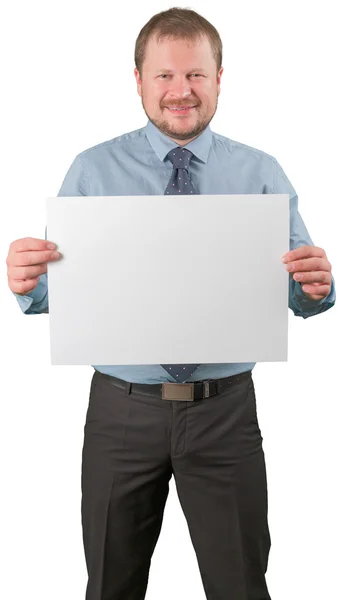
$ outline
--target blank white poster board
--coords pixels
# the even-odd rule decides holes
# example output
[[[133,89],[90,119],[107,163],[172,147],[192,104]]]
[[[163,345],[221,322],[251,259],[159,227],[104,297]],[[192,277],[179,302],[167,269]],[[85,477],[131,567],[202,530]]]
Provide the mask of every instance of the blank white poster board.
[[[113,365],[279,361],[287,361],[289,276],[280,258],[289,249],[289,194],[242,194],[225,195],[56,197],[47,199],[47,239],[56,243],[63,257],[55,263],[48,263],[48,282],[51,359],[52,364]]]

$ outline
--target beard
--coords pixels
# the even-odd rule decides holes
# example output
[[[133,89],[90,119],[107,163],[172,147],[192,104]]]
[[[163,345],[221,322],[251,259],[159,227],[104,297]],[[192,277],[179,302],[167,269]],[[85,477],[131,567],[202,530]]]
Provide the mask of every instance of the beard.
[[[164,134],[173,139],[182,141],[197,137],[199,135],[204,131],[211,121],[215,114],[217,109],[218,100],[218,96],[217,94],[215,108],[213,112],[209,118],[209,115],[199,118],[196,124],[192,126],[188,129],[182,132],[175,128],[165,119],[154,118],[148,114],[145,107],[144,102],[143,95],[141,98],[143,108],[148,119]]]

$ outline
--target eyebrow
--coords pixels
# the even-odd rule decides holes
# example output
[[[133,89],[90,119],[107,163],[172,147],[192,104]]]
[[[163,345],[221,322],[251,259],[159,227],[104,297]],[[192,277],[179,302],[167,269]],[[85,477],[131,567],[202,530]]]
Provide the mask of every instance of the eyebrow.
[[[161,69],[156,71],[158,73],[173,73],[173,71],[168,69]],[[206,71],[202,68],[192,68],[194,69],[190,69],[189,72],[197,71],[200,72],[200,71],[204,72]]]

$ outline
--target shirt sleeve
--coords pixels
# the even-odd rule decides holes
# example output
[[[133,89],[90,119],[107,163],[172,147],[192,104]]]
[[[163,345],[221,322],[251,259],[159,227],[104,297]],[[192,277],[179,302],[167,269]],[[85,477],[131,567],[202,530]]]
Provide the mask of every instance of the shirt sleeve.
[[[290,199],[290,250],[306,245],[315,245],[312,240],[309,234],[302,218],[298,210],[298,197],[295,190],[278,162],[274,158],[274,176],[273,193],[289,193]],[[295,316],[306,318],[326,311],[334,305],[336,300],[335,280],[332,275],[332,283],[330,292],[328,296],[320,300],[313,300],[307,297],[303,291],[300,283],[293,280],[293,274],[289,274],[289,307],[293,312]]]
[[[58,197],[67,196],[78,196],[87,195],[88,189],[88,180],[82,155],[78,154],[74,160],[68,170],[61,187],[57,195]],[[22,295],[12,292],[16,298],[23,313],[28,315],[35,314],[49,313],[48,288],[47,273],[40,275],[39,283],[33,291],[26,295]],[[45,240],[47,240],[47,225],[45,228]]]

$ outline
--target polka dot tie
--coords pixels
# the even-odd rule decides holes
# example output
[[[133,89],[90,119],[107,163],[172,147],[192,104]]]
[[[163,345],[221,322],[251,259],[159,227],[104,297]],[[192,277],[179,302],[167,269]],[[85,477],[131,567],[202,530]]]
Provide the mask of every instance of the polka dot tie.
[[[194,153],[190,151],[177,146],[166,155],[173,164],[173,170],[172,175],[165,191],[165,195],[168,194],[174,195],[183,194],[196,194],[195,190],[190,180],[188,172],[190,162]],[[163,364],[162,366],[168,373],[174,377],[177,382],[182,383],[186,381],[192,375],[199,365],[197,364],[177,364],[167,365]]]
[[[165,194],[193,194],[195,191],[189,177],[188,171],[190,162],[193,155],[191,151],[180,147],[176,147],[169,152],[167,156],[173,165],[173,170],[172,175],[165,191]]]

